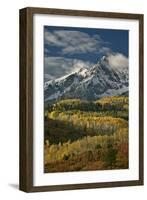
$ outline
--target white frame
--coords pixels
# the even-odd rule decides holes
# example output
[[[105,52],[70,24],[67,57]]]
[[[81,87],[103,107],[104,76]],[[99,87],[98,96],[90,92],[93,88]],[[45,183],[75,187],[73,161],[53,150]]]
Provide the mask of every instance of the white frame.
[[[139,180],[139,106],[138,108],[139,102],[139,48],[135,48],[139,46],[139,20],[117,19],[101,18],[68,16],[68,18],[64,16],[58,15],[47,15],[35,14],[33,17],[33,25],[34,23],[33,32],[33,37],[34,41],[33,50],[33,64],[34,74],[33,81],[34,79],[33,87],[34,91],[33,96],[33,117],[34,121],[33,126],[33,159],[33,185],[36,186],[53,185],[76,184],[100,182],[126,181],[133,180]],[[44,105],[43,98],[43,33],[43,25],[54,26],[60,26],[102,28],[121,29],[125,29],[129,30],[129,120],[129,169],[119,170],[92,171],[82,172],[53,173],[43,173],[44,169],[43,154],[43,146],[44,144],[43,139],[44,135],[43,126],[44,125],[43,116]]]

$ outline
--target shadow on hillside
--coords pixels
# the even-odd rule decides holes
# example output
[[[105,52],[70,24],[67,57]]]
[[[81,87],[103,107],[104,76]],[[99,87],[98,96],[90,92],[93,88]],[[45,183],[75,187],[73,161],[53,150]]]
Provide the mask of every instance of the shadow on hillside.
[[[112,135],[115,131],[116,130],[115,126],[110,125],[110,126],[103,124],[102,124],[95,128],[96,127],[88,127],[87,129],[86,123],[81,125],[80,122],[80,118],[79,120],[79,124],[77,123],[76,125],[69,121],[65,121],[49,119],[48,118],[45,120],[44,127],[45,127],[44,132],[44,136],[45,141],[48,140],[50,144],[57,144],[61,143],[61,144],[68,141],[72,142],[82,138],[86,136],[106,135]]]
[[[86,127],[83,131],[78,125],[76,126],[74,125],[70,122],[64,122],[64,121],[48,119],[49,120],[45,120],[44,128],[45,126],[44,135],[45,136],[44,138],[45,140],[49,140],[51,145],[53,142],[54,144],[63,143],[68,141],[72,141],[71,142],[84,137],[85,136],[89,135],[93,135],[95,134],[90,134],[86,131]]]

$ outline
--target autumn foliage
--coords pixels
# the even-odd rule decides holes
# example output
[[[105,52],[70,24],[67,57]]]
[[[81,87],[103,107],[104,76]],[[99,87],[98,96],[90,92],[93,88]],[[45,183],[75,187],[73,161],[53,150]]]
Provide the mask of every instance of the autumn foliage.
[[[45,127],[44,156],[45,172],[52,172],[75,171],[93,170],[116,169],[123,169],[128,168],[128,97],[106,97],[96,101],[87,101],[76,99],[71,99],[58,101],[48,105],[45,110]]]

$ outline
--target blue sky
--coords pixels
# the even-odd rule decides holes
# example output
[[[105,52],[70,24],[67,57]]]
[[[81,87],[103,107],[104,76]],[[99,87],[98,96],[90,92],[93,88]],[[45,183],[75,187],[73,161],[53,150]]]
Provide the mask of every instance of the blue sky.
[[[81,67],[89,68],[98,61],[101,57],[105,55],[109,57],[111,56],[111,63],[115,63],[120,64],[118,62],[122,63],[126,63],[128,58],[128,46],[129,34],[128,30],[114,30],[108,29],[86,28],[62,27],[44,26],[44,62],[45,80],[54,79],[69,73]]]

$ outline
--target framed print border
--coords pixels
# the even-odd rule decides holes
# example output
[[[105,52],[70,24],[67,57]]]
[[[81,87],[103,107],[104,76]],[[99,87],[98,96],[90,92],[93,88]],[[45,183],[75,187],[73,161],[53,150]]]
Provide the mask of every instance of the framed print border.
[[[143,123],[144,104],[143,99],[144,93],[143,78],[144,74],[143,67],[144,52],[143,48],[144,36],[144,18],[142,14],[119,13],[105,12],[90,11],[74,10],[52,9],[48,8],[38,8],[28,7],[20,10],[20,137],[19,146],[20,152],[19,165],[20,169],[19,174],[19,186],[20,190],[27,192],[38,192],[49,191],[81,189],[112,187],[130,186],[143,185],[144,179],[144,154],[143,150],[144,148]],[[80,16],[84,17],[121,19],[138,20],[139,22],[139,179],[137,180],[120,181],[110,182],[96,182],[90,183],[72,184],[56,185],[34,186],[33,183],[33,72],[34,74],[33,65],[33,15],[38,14],[44,15],[49,14],[55,15],[70,16]]]

